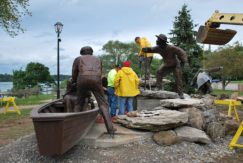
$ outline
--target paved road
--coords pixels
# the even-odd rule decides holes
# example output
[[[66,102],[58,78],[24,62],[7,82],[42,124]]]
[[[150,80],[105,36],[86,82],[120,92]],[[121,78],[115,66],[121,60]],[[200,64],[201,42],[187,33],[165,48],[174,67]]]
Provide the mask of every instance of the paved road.
[[[229,83],[226,87],[225,89],[228,90],[234,90],[238,91],[238,84],[231,84]],[[218,89],[222,89],[222,83],[218,83]]]

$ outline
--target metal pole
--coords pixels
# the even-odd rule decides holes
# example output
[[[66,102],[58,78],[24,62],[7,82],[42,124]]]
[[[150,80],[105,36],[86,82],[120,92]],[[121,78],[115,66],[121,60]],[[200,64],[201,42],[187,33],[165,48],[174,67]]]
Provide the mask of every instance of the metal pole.
[[[57,99],[61,98],[60,97],[60,93],[59,80],[59,33],[58,31],[57,40]]]
[[[146,90],[146,67],[145,62],[147,65],[147,53],[145,51],[145,59],[144,63],[145,77],[145,85],[144,90]]]

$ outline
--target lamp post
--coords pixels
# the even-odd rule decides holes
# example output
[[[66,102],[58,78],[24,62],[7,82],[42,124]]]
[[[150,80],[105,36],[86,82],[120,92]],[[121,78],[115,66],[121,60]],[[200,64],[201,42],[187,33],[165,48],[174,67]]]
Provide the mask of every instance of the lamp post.
[[[57,34],[57,99],[61,98],[60,97],[60,93],[59,78],[59,42],[61,42],[61,38],[59,36],[62,31],[63,25],[62,23],[58,22],[53,26],[55,26],[55,30]]]

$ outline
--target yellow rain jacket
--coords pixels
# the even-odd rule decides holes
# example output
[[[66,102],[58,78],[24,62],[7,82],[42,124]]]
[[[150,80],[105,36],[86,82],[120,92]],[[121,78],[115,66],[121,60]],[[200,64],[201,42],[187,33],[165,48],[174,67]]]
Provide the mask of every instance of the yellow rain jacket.
[[[115,89],[115,94],[119,96],[126,97],[133,97],[139,94],[141,92],[138,89],[139,82],[137,74],[134,72],[132,68],[128,67],[123,67],[117,74],[114,81]]]
[[[144,55],[144,59],[145,57],[145,52],[142,51],[142,48],[147,47],[152,47],[150,43],[149,43],[145,37],[141,37],[143,38],[140,38],[139,42],[140,46],[140,51],[139,56]],[[153,57],[154,53],[147,53],[147,57]]]

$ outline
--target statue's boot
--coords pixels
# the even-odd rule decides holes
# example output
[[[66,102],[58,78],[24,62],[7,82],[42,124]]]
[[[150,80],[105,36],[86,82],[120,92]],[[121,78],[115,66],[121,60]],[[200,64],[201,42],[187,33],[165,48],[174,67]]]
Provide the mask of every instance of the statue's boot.
[[[212,97],[213,96],[218,96],[213,93],[213,91],[212,86],[211,88],[211,83],[207,82],[206,84],[209,91]]]
[[[199,94],[199,99],[204,98],[202,96],[203,92],[203,88],[201,86],[198,90]]]
[[[184,99],[184,95],[183,94],[179,94],[180,99]]]
[[[102,115],[104,119],[107,130],[107,131],[109,134],[113,134],[114,136],[114,132],[118,130],[113,126],[110,115],[107,108],[105,106],[101,106],[99,107]]]

